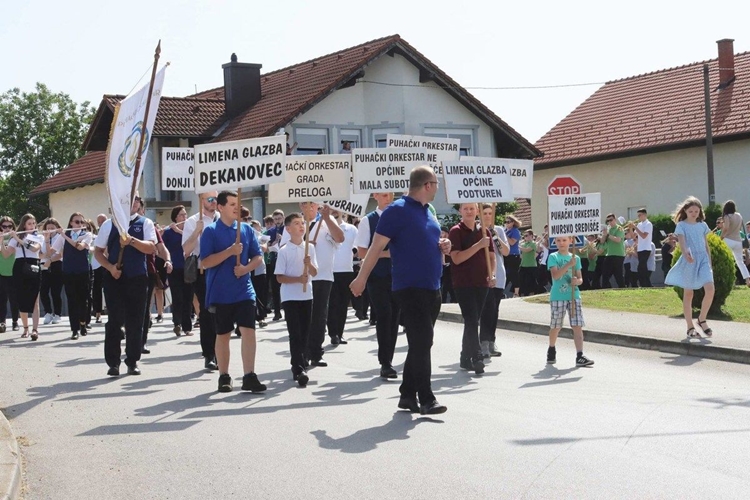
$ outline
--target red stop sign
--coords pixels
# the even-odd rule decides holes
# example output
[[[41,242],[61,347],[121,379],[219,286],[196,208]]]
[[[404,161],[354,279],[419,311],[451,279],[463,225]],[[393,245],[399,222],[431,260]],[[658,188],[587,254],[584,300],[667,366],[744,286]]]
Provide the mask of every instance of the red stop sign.
[[[548,195],[576,195],[582,193],[581,185],[574,177],[567,175],[557,175],[550,183],[547,189]]]

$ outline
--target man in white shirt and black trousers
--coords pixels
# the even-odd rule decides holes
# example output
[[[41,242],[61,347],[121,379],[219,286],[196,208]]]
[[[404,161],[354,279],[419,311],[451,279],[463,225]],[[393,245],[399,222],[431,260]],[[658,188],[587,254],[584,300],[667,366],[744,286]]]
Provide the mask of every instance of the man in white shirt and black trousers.
[[[204,228],[215,222],[219,218],[217,212],[217,190],[200,194],[199,200],[200,208],[198,213],[186,219],[183,229],[182,244],[186,261],[191,255],[200,256],[200,238]],[[214,320],[205,302],[206,288],[206,277],[199,260],[198,266],[199,270],[196,281],[192,285],[200,305],[199,317],[201,349],[204,360],[204,366],[207,370],[214,371],[218,369],[215,358],[215,350],[216,334]]]
[[[319,204],[312,202],[301,202],[300,207],[304,218],[310,223],[309,234],[310,244],[315,245],[318,268],[317,274],[312,278],[313,294],[312,318],[307,347],[307,358],[312,366],[326,367],[328,363],[323,360],[323,344],[325,337],[329,300],[334,278],[333,273],[333,265],[335,253],[338,245],[344,241],[344,233],[336,220],[332,217],[330,207],[324,206],[318,215]],[[291,239],[285,230],[280,246],[282,247]]]
[[[648,261],[651,254],[651,248],[653,232],[653,226],[647,217],[647,211],[644,207],[637,211],[639,221],[635,230],[638,236],[637,248],[638,264],[638,279],[640,287],[651,287],[650,276],[648,269]]]
[[[126,363],[129,375],[141,375],[137,364],[141,356],[143,329],[143,320],[145,312],[148,283],[146,256],[155,252],[156,236],[153,222],[137,213],[141,200],[137,192],[130,210],[131,215],[126,244],[121,248],[119,231],[110,218],[102,224],[95,241],[95,258],[107,272],[103,280],[105,297],[108,309],[108,318],[105,328],[105,339],[104,343],[105,359],[109,367],[108,376],[119,376],[119,370],[121,351],[121,328],[125,326],[126,336]],[[116,264],[121,250],[123,253],[122,268],[118,269]],[[107,257],[103,254],[106,248],[108,253]]]

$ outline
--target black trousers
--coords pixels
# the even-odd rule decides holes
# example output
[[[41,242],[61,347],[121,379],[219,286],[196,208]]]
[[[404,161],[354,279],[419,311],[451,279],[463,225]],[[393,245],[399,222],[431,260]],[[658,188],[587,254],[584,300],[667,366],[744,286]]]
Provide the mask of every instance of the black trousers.
[[[275,268],[276,264],[275,260],[269,262],[267,266],[267,276],[271,276],[269,277],[271,292],[271,296],[273,303],[274,317],[281,317],[281,307],[282,309],[280,294],[280,284],[275,277]]]
[[[143,332],[143,320],[146,302],[144,297],[147,291],[148,279],[147,275],[132,277],[121,276],[117,281],[106,271],[104,277],[104,291],[108,309],[108,316],[105,331],[104,354],[107,365],[111,367],[119,367],[121,352],[121,327],[125,327],[126,333],[125,364],[130,367],[135,366],[140,359],[141,355]]]
[[[522,296],[531,295],[536,293],[537,285],[536,277],[537,267],[536,265],[533,267],[519,267],[519,273],[520,285],[519,294]]]
[[[92,295],[92,305],[94,313],[98,313],[101,314],[103,310],[103,278],[106,271],[102,266],[93,271],[94,277],[91,291]]]
[[[145,300],[145,304],[143,320],[143,330],[142,345],[145,347],[147,343],[149,330],[149,325],[151,321],[151,305],[156,282],[156,274],[148,274],[147,289]]]
[[[647,266],[648,262],[651,252],[650,250],[645,250],[637,252],[638,258],[638,266],[637,270],[638,276],[638,280],[641,287],[652,287],[650,279],[651,272],[649,271]]]
[[[521,255],[509,255],[504,257],[504,263],[506,271],[507,282],[511,285],[511,290],[516,288],[520,288],[521,282],[520,284],[519,272],[521,260]]]
[[[378,346],[378,360],[381,366],[392,366],[401,316],[401,306],[392,290],[392,280],[390,276],[380,277],[370,275],[367,282],[367,288],[373,308],[373,313],[377,316],[376,331]]]
[[[325,337],[328,312],[329,299],[333,282],[320,280],[321,281],[312,281],[313,289],[313,296],[312,315],[310,331],[308,338],[307,347],[308,359],[317,361],[321,359],[323,355],[323,344]]]
[[[213,316],[209,311],[205,302],[206,288],[205,274],[199,271],[196,281],[193,283],[195,295],[197,296],[200,306],[199,316],[200,328],[200,338],[202,353],[203,357],[212,360],[215,358],[215,346],[216,334]]]
[[[436,400],[431,388],[431,351],[434,335],[434,325],[440,312],[441,302],[441,295],[439,290],[431,290],[415,288],[406,288],[393,293],[396,299],[401,305],[401,314],[405,324],[408,347],[400,393],[403,397],[414,398],[418,396],[419,402],[424,405]]]
[[[269,310],[268,307],[268,274],[257,275],[252,273],[251,281],[256,294],[256,320],[264,320],[267,316]]]
[[[443,303],[456,303],[456,296],[455,291],[453,287],[452,280],[452,265],[443,265],[443,273],[441,279],[441,294]]]
[[[312,313],[312,301],[308,300],[304,301],[285,301],[282,305],[285,313],[286,325],[289,336],[289,341],[291,357],[290,362],[294,374],[296,375],[302,372],[307,365],[307,360],[305,354],[308,338]]]
[[[485,341],[494,342],[496,339],[496,333],[497,323],[499,316],[499,308],[501,300],[505,297],[504,289],[498,288],[491,288],[488,291],[484,306],[482,310],[480,321],[480,332],[479,334],[480,342]]]
[[[169,286],[171,290],[172,304],[171,306],[173,326],[180,326],[183,332],[188,332],[192,331],[191,311],[193,292],[193,285],[184,282],[184,269],[174,269],[169,276]]]
[[[350,272],[340,272],[334,273],[334,279],[329,298],[329,305],[327,321],[328,334],[331,338],[335,335],[343,338],[347,315],[351,294],[349,287],[354,278],[354,271]]]
[[[611,288],[611,283],[610,279],[613,275],[618,288],[624,288],[623,271],[624,256],[606,256],[603,264],[602,281],[602,288],[607,289]]]
[[[462,342],[461,359],[482,359],[479,337],[479,323],[483,308],[485,304],[488,291],[488,287],[456,287],[455,290],[458,302],[462,315],[464,324]]]
[[[88,272],[83,273],[67,273],[63,275],[64,281],[65,291],[68,303],[68,310],[70,327],[72,332],[79,332],[81,323],[86,324],[89,316],[89,306],[88,299],[89,295],[90,277]]]
[[[8,304],[10,304],[12,322],[17,324],[19,317],[19,309],[15,290],[13,284],[13,276],[0,276],[0,323],[5,323],[7,316],[7,312]]]
[[[50,264],[49,270],[41,272],[40,299],[45,314],[49,313],[51,314],[62,315],[62,292],[64,283],[62,269],[62,261],[57,261]]]

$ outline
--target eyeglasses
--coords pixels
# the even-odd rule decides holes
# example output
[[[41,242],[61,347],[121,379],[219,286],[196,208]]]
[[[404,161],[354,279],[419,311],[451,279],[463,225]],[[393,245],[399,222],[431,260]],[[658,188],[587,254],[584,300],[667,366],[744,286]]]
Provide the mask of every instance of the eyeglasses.
[[[439,185],[439,181],[428,181],[424,183],[426,184],[424,185],[431,184]]]
[[[209,203],[213,203],[217,202],[217,197],[209,197],[205,200]]]
[[[614,221],[614,219],[606,219],[606,222],[610,222]]]
[[[507,220],[503,223],[508,224],[512,224],[513,222],[514,221]]]

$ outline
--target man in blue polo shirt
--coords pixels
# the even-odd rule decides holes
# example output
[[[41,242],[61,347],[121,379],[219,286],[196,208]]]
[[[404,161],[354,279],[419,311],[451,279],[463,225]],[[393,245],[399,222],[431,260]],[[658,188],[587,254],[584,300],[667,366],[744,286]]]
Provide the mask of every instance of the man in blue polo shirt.
[[[429,204],[434,198],[439,184],[432,168],[428,166],[419,166],[411,170],[409,193],[385,209],[380,218],[371,244],[358,276],[352,283],[350,288],[355,296],[361,296],[368,278],[387,244],[392,262],[392,281],[393,293],[401,304],[401,311],[409,346],[404,367],[398,407],[423,414],[439,414],[448,411],[446,407],[438,403],[431,389],[431,350],[434,334],[434,324],[439,313],[441,301],[440,288],[442,269],[442,254],[450,254],[450,240],[440,238],[440,226],[435,216],[429,209]],[[422,406],[417,405],[417,395]]]
[[[242,223],[240,229],[240,242],[236,243],[237,227],[237,217],[240,209],[237,194],[229,191],[222,191],[217,198],[217,206],[221,217],[204,229],[200,239],[200,256],[202,264],[206,271],[206,297],[205,302],[215,321],[217,336],[215,346],[217,362],[220,374],[218,388],[219,392],[230,392],[232,388],[232,380],[229,374],[230,346],[231,333],[237,324],[241,333],[241,347],[244,372],[242,389],[254,392],[262,392],[266,390],[266,385],[260,383],[254,371],[256,350],[255,321],[256,308],[255,303],[255,294],[250,277],[250,272],[260,265],[263,256],[253,230],[248,224]],[[240,255],[240,264],[235,258]]]

